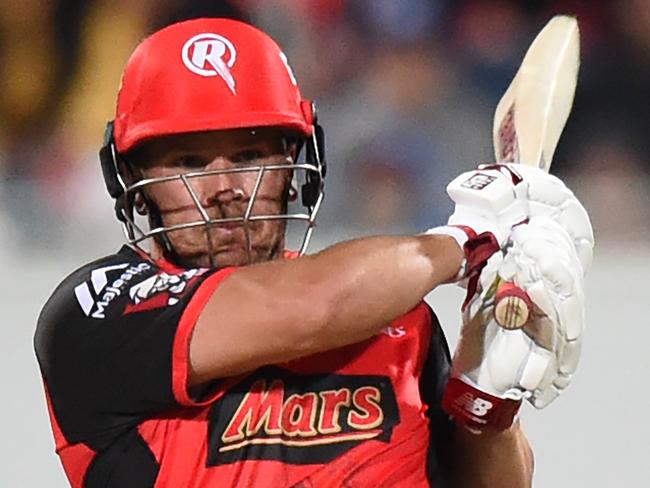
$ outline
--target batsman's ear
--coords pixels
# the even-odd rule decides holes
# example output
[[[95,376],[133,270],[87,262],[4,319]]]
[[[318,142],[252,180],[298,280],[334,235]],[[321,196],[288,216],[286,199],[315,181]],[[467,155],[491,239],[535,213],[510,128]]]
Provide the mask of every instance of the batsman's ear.
[[[139,215],[147,215],[148,213],[148,209],[144,196],[139,192],[135,194],[134,199],[134,204],[133,204],[135,209]]]

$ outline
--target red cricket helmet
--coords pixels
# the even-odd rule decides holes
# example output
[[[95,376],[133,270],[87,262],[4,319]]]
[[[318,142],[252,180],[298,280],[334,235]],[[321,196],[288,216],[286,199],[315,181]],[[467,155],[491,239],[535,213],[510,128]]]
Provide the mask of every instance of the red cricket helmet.
[[[259,29],[239,21],[220,18],[204,18],[173,24],[146,38],[135,50],[126,65],[118,98],[114,129],[114,139],[118,153],[126,152],[150,137],[187,132],[269,126],[283,127],[309,138],[313,130],[314,117],[311,102],[303,99],[285,55],[274,41]]]
[[[216,18],[204,18],[177,23],[163,29],[146,38],[135,50],[126,65],[117,102],[116,119],[108,123],[104,143],[99,155],[105,182],[109,193],[115,200],[116,217],[122,222],[128,242],[135,246],[146,239],[155,238],[173,257],[174,251],[167,233],[185,228],[202,226],[208,229],[229,223],[234,219],[204,219],[166,227],[154,207],[149,209],[149,230],[137,223],[134,211],[135,196],[147,187],[171,178],[150,178],[130,183],[122,171],[126,164],[122,155],[152,137],[191,132],[274,126],[283,128],[292,136],[296,136],[298,147],[305,146],[305,162],[292,161],[288,164],[247,166],[247,171],[256,171],[260,179],[265,172],[291,170],[300,183],[301,201],[307,212],[291,211],[276,215],[254,215],[252,210],[258,189],[251,195],[246,213],[238,221],[247,229],[250,222],[257,220],[281,220],[304,222],[306,228],[300,248],[301,253],[306,250],[324,194],[324,179],[326,167],[324,156],[324,131],[317,121],[312,101],[303,99],[285,55],[270,37],[254,27],[235,20]],[[191,179],[212,175],[215,171],[202,171],[174,177],[191,186]],[[201,214],[207,215],[200,203],[195,202]]]

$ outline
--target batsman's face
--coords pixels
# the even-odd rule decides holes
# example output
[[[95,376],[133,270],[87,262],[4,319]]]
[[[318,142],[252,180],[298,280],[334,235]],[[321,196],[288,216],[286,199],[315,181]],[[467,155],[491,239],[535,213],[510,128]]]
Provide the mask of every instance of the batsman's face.
[[[261,180],[259,167],[290,163],[295,155],[295,147],[286,148],[285,140],[279,130],[267,128],[191,133],[161,137],[145,143],[128,156],[131,163],[140,173],[139,178],[164,178],[210,171],[221,171],[217,174],[188,178],[184,181],[178,178],[146,186],[144,193],[146,200],[139,203],[139,211],[154,214],[157,210],[165,228],[204,220],[203,210],[209,219],[243,218],[250,204],[250,216],[285,214],[287,191],[291,181],[291,170],[269,170],[262,173]],[[246,223],[227,223],[209,226],[203,225],[167,232],[168,237],[175,252],[189,265],[204,267],[219,267],[243,265],[277,258],[283,252],[286,221],[280,220],[259,220]],[[154,257],[159,257],[163,250],[155,246]]]

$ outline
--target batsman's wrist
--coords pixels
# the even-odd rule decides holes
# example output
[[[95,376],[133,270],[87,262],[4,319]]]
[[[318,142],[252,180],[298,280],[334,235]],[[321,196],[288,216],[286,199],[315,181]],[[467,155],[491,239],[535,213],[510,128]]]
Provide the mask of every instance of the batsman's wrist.
[[[472,433],[479,434],[485,431],[502,431],[511,427],[515,420],[521,404],[521,400],[500,397],[486,392],[478,388],[470,382],[459,376],[454,376],[449,379],[443,398],[442,406],[445,411],[459,423]]]
[[[500,246],[494,234],[488,231],[479,234],[472,228],[467,225],[450,225],[435,227],[426,231],[423,235],[446,235],[454,238],[463,251],[464,259],[457,274],[451,281],[456,282],[469,278],[478,276],[492,254],[499,250]]]
[[[465,253],[465,245],[469,239],[475,235],[471,229],[460,226],[448,225],[431,228],[424,233],[424,235],[443,235],[451,237],[455,240],[463,253],[463,259],[457,273],[449,282],[456,282],[465,278],[467,274],[467,257]]]
[[[459,226],[449,225],[445,225],[432,228],[428,230],[423,234],[428,235],[447,235],[454,238],[462,250],[470,236],[466,230]]]

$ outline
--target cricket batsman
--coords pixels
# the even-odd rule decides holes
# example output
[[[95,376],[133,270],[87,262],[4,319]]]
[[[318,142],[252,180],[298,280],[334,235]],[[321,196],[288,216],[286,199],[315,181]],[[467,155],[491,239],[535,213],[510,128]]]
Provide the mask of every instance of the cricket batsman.
[[[270,37],[248,24],[227,19],[198,19],[170,25],[147,38],[135,49],[125,68],[114,120],[109,123],[100,157],[104,178],[128,242],[119,251],[79,268],[58,286],[40,313],[35,340],[57,452],[72,488],[357,487],[528,487],[532,484],[533,455],[516,415],[523,400],[543,408],[569,384],[578,360],[584,313],[583,276],[590,264],[593,238],[586,210],[560,180],[538,169],[508,164],[488,165],[458,176],[447,189],[456,207],[447,224],[413,236],[377,236],[342,242],[313,255],[303,254],[323,198],[326,168],[324,134],[313,103],[303,97],[285,55]],[[433,289],[449,282],[467,287],[461,338],[452,360],[438,319],[422,298]],[[522,328],[506,330],[494,321],[494,284],[504,280],[518,283],[536,304],[530,320]],[[285,229],[290,221],[303,222],[306,229],[302,249],[285,249]]]

